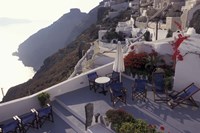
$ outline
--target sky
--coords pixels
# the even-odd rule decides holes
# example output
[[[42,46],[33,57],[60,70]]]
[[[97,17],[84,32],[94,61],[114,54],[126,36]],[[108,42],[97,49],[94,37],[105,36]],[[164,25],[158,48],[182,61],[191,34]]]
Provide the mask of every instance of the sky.
[[[34,73],[32,68],[28,67],[24,67],[24,65],[19,61],[17,57],[12,56],[13,52],[17,51],[19,44],[26,40],[27,38],[41,29],[48,26],[60,18],[64,14],[69,12],[71,8],[79,8],[83,12],[87,13],[93,8],[99,4],[103,0],[45,0],[0,0],[0,63],[1,61],[0,70],[0,88],[3,88],[4,94],[6,93],[9,88],[24,82],[33,77]],[[0,89],[0,100],[1,102],[2,94]]]
[[[21,19],[38,20],[53,20],[57,19],[65,13],[69,12],[70,8],[80,8],[82,12],[87,12],[97,5],[98,5],[101,0],[56,0],[0,0],[0,17],[15,18]]]

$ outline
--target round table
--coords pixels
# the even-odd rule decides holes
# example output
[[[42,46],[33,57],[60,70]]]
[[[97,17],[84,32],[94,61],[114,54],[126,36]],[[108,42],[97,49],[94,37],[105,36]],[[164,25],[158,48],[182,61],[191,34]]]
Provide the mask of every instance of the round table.
[[[108,77],[99,77],[95,79],[95,83],[103,85],[102,89],[104,89],[100,92],[98,93],[103,93],[105,96],[107,92],[105,89],[105,85],[110,82],[110,78]]]

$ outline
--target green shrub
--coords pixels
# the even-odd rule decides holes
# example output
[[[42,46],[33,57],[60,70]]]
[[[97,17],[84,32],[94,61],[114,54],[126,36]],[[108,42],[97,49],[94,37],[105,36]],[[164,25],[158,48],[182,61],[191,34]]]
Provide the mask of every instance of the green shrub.
[[[134,133],[147,133],[148,129],[148,127],[147,129],[148,125],[144,120],[138,119],[137,119],[134,124]]]
[[[130,122],[125,122],[124,124],[123,122],[119,130],[120,133],[134,133],[134,123]]]
[[[50,94],[46,92],[43,92],[38,95],[38,99],[40,103],[40,104],[42,107],[46,105],[50,100]]]
[[[106,116],[108,121],[111,122],[111,128],[118,133],[160,133],[156,131],[156,126],[154,125],[149,125],[148,123],[141,119],[134,119],[134,117],[130,114],[124,111],[125,110],[117,109],[111,109],[106,112]]]
[[[122,123],[126,122],[130,122],[134,123],[135,120],[134,119],[132,115],[128,113],[123,110],[118,109],[118,110],[111,109],[106,112],[106,116],[108,120],[108,121],[112,123],[112,128],[116,131],[118,132],[122,124]]]

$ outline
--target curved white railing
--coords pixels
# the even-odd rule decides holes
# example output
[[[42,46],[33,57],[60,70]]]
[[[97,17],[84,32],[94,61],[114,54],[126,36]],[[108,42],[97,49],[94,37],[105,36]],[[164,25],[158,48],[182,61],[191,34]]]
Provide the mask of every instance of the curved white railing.
[[[0,121],[3,121],[11,118],[15,115],[21,115],[25,113],[30,111],[31,108],[40,108],[39,101],[38,103],[37,95],[41,93],[42,92],[47,92],[50,94],[51,98],[51,100],[54,100],[55,97],[68,92],[83,88],[84,87],[88,86],[88,81],[87,74],[91,72],[96,71],[101,77],[101,75],[105,75],[108,73],[112,72],[112,69],[113,63],[114,62],[110,63],[92,70],[67,80],[48,88],[35,94],[22,98],[21,98],[4,103],[0,104]]]

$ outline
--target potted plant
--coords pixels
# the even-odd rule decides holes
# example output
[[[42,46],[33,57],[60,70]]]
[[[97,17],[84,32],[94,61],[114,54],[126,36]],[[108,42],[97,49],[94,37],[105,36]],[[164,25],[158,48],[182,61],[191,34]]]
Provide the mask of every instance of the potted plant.
[[[49,104],[50,98],[50,94],[46,92],[43,92],[38,95],[38,99],[39,101],[41,106],[44,107],[48,102]]]

